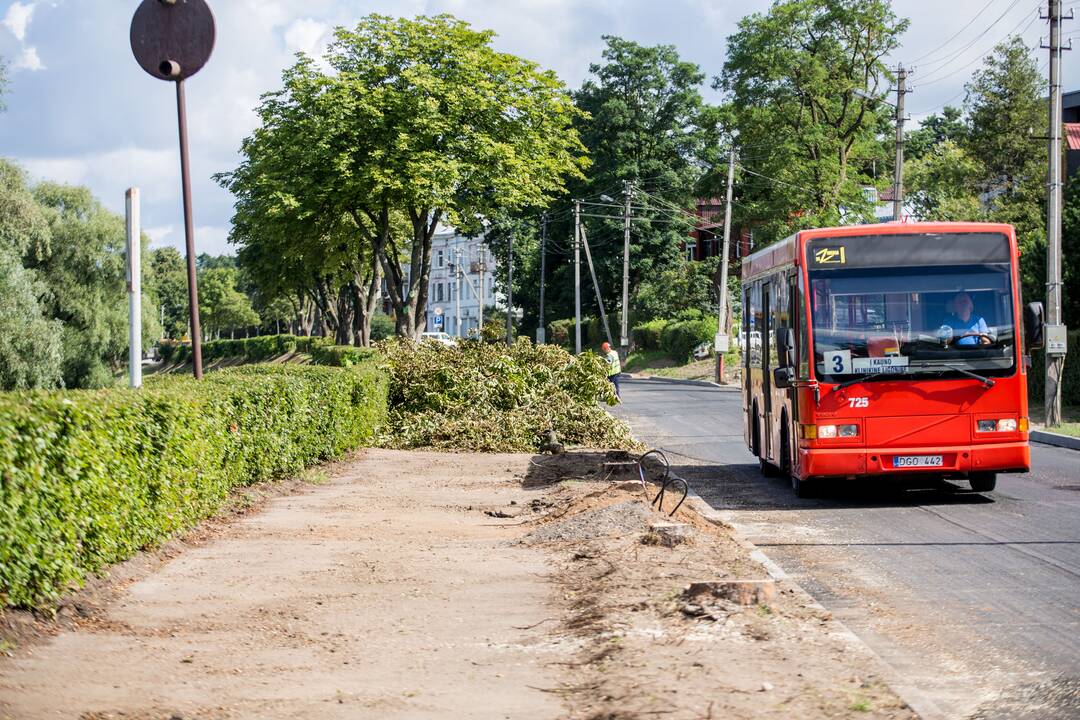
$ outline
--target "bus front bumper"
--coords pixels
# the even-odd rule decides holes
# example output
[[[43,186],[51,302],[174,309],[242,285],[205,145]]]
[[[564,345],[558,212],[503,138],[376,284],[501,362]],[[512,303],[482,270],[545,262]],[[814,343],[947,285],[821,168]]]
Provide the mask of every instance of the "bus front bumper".
[[[1017,441],[975,445],[905,448],[899,449],[837,447],[839,448],[799,448],[799,475],[804,478],[815,477],[855,477],[924,474],[964,475],[975,472],[1027,472],[1030,468],[1030,448],[1027,440]],[[915,465],[906,463],[936,463],[940,456],[940,464]]]

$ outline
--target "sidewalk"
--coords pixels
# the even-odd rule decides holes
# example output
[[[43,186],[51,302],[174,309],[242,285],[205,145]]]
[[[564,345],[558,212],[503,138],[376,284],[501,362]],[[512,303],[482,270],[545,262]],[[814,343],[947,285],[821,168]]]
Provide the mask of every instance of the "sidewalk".
[[[329,468],[329,481],[274,500],[250,515],[194,534],[167,562],[116,586],[113,599],[96,605],[79,593],[66,604],[78,613],[48,641],[22,645],[0,663],[0,719],[281,720],[288,718],[647,718],[810,718],[847,717],[911,719],[915,716],[882,681],[879,661],[793,583],[774,580],[731,533],[684,505],[674,520],[684,524],[682,542],[670,546],[650,526],[670,519],[645,503],[641,484],[606,475],[601,452],[547,456],[458,454],[375,450]],[[747,604],[683,592],[692,582],[721,583],[744,579],[771,586],[769,594]]]

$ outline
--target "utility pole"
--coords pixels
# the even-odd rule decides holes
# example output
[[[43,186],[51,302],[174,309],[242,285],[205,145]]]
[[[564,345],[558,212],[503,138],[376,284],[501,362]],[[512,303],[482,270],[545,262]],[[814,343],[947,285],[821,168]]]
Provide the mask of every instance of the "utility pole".
[[[575,354],[581,354],[582,350],[581,321],[581,262],[580,253],[581,223],[580,216],[581,204],[579,200],[575,200],[574,219],[574,271],[575,293]]]
[[[455,333],[458,338],[462,338],[461,325],[461,299],[462,287],[461,280],[462,276],[461,261],[461,252],[460,248],[454,247],[455,288],[456,292],[455,299]]]
[[[508,236],[508,254],[507,277],[506,312],[506,343],[509,347],[513,342],[513,297],[512,293],[513,271],[513,235],[511,232]]]
[[[1048,17],[1050,25],[1049,66],[1050,99],[1049,108],[1049,162],[1047,216],[1047,240],[1046,338],[1045,421],[1049,428],[1061,423],[1061,383],[1066,351],[1066,334],[1062,316],[1061,297],[1062,261],[1061,257],[1062,211],[1061,134],[1062,125],[1061,42],[1061,0],[1049,0]]]
[[[631,220],[631,206],[633,194],[633,184],[625,180],[624,185],[625,202],[624,207],[624,237],[623,260],[622,294],[620,338],[620,350],[624,363],[628,354],[628,316],[629,312],[628,301],[629,277],[630,240]]]
[[[486,250],[482,241],[479,246],[478,279],[479,290],[478,297],[478,338],[482,341],[484,305],[484,273],[486,269]]]
[[[724,384],[724,354],[728,351],[729,341],[727,324],[728,282],[731,222],[733,193],[734,171],[736,159],[736,150],[733,142],[729,153],[723,233],[720,286],[719,291],[720,298],[718,306],[718,330],[714,347],[717,356],[716,377],[716,383]]]
[[[896,126],[894,181],[893,195],[894,199],[894,221],[899,222],[903,220],[903,193],[904,133],[903,128],[905,120],[904,99],[907,92],[906,83],[908,72],[902,65],[898,67],[897,79]]]
[[[545,212],[542,216],[541,237],[541,260],[539,306],[539,316],[537,332],[537,344],[543,344],[546,342],[546,332],[544,312],[545,308],[546,258],[546,247],[548,216]]]
[[[131,388],[139,388],[142,384],[141,362],[142,350],[141,261],[140,196],[138,188],[129,188],[126,193],[127,277],[127,286],[129,297],[129,384]]]

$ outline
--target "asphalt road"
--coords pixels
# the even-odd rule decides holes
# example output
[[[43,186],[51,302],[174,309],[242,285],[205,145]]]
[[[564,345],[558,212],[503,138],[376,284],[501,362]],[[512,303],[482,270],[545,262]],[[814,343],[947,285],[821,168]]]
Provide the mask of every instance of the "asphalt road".
[[[1032,473],[1000,476],[995,493],[971,493],[965,483],[944,483],[922,489],[853,482],[830,485],[816,499],[796,499],[786,481],[762,477],[743,442],[740,393],[732,390],[640,380],[623,382],[623,403],[615,411],[630,422],[638,438],[665,451],[680,475],[691,480],[693,489],[871,647],[891,669],[890,683],[926,718],[1080,718],[1080,452],[1034,444]]]

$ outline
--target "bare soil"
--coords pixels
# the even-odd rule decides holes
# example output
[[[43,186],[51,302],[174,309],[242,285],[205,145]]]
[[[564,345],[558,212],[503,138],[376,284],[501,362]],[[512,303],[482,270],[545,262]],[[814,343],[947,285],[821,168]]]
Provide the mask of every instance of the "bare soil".
[[[0,658],[0,718],[158,719],[309,718],[734,718],[915,717],[879,679],[877,660],[798,588],[780,581],[773,601],[752,605],[683,596],[689,582],[768,578],[730,530],[707,520],[687,502],[674,519],[690,526],[687,541],[667,548],[648,525],[668,519],[649,505],[640,484],[600,471],[603,455],[583,452],[560,456],[472,455],[377,450],[328,467],[321,483],[292,483],[256,497],[169,547],[135,558],[67,600],[56,620],[10,612],[3,625],[9,657]]]

